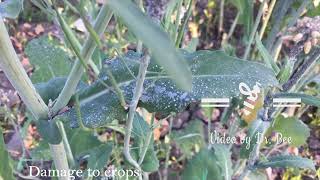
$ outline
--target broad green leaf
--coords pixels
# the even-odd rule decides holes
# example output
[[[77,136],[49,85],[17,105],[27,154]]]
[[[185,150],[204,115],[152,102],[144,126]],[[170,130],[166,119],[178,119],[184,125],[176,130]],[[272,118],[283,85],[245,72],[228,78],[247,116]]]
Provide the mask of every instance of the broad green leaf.
[[[203,134],[204,134],[203,129],[203,125],[201,121],[199,120],[195,120],[188,123],[188,124],[185,128],[178,130],[180,131],[175,131],[173,130],[171,134],[171,138],[177,145],[182,152],[184,156],[188,158],[192,156],[193,154],[194,149],[198,149],[203,148],[205,144]]]
[[[74,155],[77,156],[82,155],[82,153],[86,153],[91,149],[99,146],[101,143],[93,133],[94,132],[82,130],[81,128],[77,128],[79,129],[71,130],[71,132],[69,134],[71,135],[70,140],[70,146]]]
[[[265,122],[260,119],[258,119],[252,122],[248,130],[247,135],[244,139],[244,143],[241,145],[240,152],[240,157],[243,158],[248,158],[250,154],[254,148],[261,138],[264,138],[262,135],[268,127],[269,122]]]
[[[13,176],[13,168],[12,161],[6,148],[6,146],[3,137],[2,129],[0,126],[0,159],[2,163],[1,162],[0,169],[0,179],[3,180],[13,180],[17,179]]]
[[[310,159],[299,157],[301,156],[283,155],[277,155],[279,156],[274,156],[269,158],[268,161],[262,161],[257,163],[254,167],[255,168],[265,168],[272,167],[270,168],[282,167],[280,168],[294,167],[308,169],[314,170],[315,172],[315,166],[314,162]]]
[[[215,180],[223,180],[224,178],[217,163],[217,159],[216,158],[213,150],[210,150],[205,148],[200,150],[200,152],[196,154],[193,158],[188,161],[183,171],[182,172],[182,176],[181,176],[183,180],[196,180],[200,179],[209,180],[213,178],[213,176]]]
[[[53,101],[59,96],[59,94],[62,90],[67,79],[66,77],[56,77],[49,80],[50,81],[35,84],[35,87],[37,91],[46,104],[48,104],[50,99]],[[77,87],[77,89],[83,88],[87,85],[81,81],[80,81]]]
[[[29,59],[31,64],[35,66],[35,71],[31,77],[33,83],[46,82],[55,77],[67,76],[71,68],[71,64],[67,52],[62,49],[55,40],[50,38],[47,36],[42,36],[42,37],[32,40],[28,43],[25,49],[25,52]]]
[[[151,130],[149,126],[145,120],[137,113],[136,112],[133,122],[132,134],[134,139],[134,141],[132,149],[134,155],[135,156],[137,161],[140,157],[139,156],[141,153],[142,148],[145,146],[147,139],[148,134],[152,131]],[[146,172],[153,172],[158,170],[159,166],[159,161],[154,150],[153,143],[152,139],[149,145],[147,151],[141,166],[142,170]]]
[[[90,128],[94,128],[101,127],[111,122],[116,119],[123,121],[126,117],[126,111],[117,98],[117,94],[110,90],[105,90],[106,94],[100,93],[102,94],[96,94],[91,96],[80,102],[80,109],[83,125]],[[75,108],[72,108],[71,110],[63,114],[61,118],[67,118],[71,123],[71,127],[79,127],[77,113]]]
[[[4,2],[0,2],[0,18],[3,17],[14,19],[16,19],[20,13],[23,7],[23,0],[5,0]]]
[[[224,178],[224,180],[231,180],[232,178],[233,171],[232,168],[231,153],[229,149],[226,145],[218,144],[214,144],[213,146],[214,152],[215,158],[216,156],[217,164],[220,168],[222,175]]]
[[[172,81],[168,75],[162,72],[162,68],[155,63],[151,63],[148,68],[147,76],[144,85],[144,90],[139,102],[139,106],[144,108],[151,112],[158,112],[162,113],[179,112],[192,102],[199,101],[203,98],[235,97],[239,95],[238,87],[240,82],[245,82],[250,88],[258,82],[264,87],[279,85],[271,69],[267,68],[263,65],[258,63],[246,61],[225,55],[222,51],[198,51],[194,53],[183,52],[184,58],[192,71],[193,80],[192,82],[193,86],[191,92],[184,91],[178,88]],[[111,88],[107,88],[106,85],[111,86],[111,81],[103,68],[100,75],[100,81],[97,81],[90,86],[76,92],[80,100],[83,117],[83,124],[89,127],[97,127],[109,123],[114,119],[123,117],[125,113],[124,109],[121,107],[116,95]],[[133,95],[133,90],[135,86],[135,79],[133,76],[137,75],[139,67],[139,55],[130,51],[126,56],[117,58],[106,62],[111,70],[119,86],[123,91],[126,101],[130,102]],[[75,110],[71,110],[70,115],[72,121],[76,120]]]
[[[313,106],[320,107],[320,98],[318,97],[313,96],[305,94],[299,93],[280,93],[278,94],[277,94],[273,97],[286,98],[301,98],[302,103]]]
[[[46,141],[51,144],[58,144],[61,142],[62,138],[58,127],[55,120],[54,119],[49,121],[47,120],[42,120],[36,121],[37,129],[42,138]]]
[[[152,51],[152,55],[159,65],[161,65],[174,81],[178,86],[185,90],[191,90],[191,79],[192,81],[191,73],[183,58],[180,53],[178,53],[173,44],[170,40],[167,34],[156,24],[149,18],[141,12],[138,7],[128,0],[109,0],[107,3],[111,6],[114,13],[121,17],[124,22],[128,27],[135,35],[138,39],[142,40],[145,45]]]
[[[90,150],[90,156],[89,156],[87,168],[93,169],[97,169],[99,170],[103,169],[105,165],[106,165],[108,160],[110,156],[112,151],[113,145],[112,143],[106,143],[108,144],[103,144],[97,147]]]
[[[284,137],[288,137],[287,138],[291,137],[292,143],[288,145],[295,146],[299,146],[305,144],[307,139],[310,135],[310,130],[306,124],[305,124],[300,120],[294,117],[290,117],[286,118],[283,116],[281,115],[276,118],[273,126],[272,129],[273,130],[277,132]]]

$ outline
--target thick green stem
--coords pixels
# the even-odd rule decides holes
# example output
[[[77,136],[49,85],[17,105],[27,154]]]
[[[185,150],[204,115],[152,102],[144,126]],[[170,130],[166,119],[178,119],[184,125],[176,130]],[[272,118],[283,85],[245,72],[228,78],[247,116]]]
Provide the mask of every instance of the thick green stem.
[[[53,114],[58,113],[61,108],[65,107],[74,93],[84,71],[84,69],[80,61],[81,60],[77,60],[73,66],[73,67],[69,75],[66,83],[64,87],[52,109]],[[99,35],[103,33],[110,20],[112,16],[112,13],[105,3],[100,11],[94,24],[94,28],[97,33]],[[94,40],[91,36],[89,36],[84,45],[81,51],[81,55],[86,63],[88,63],[88,61],[91,57],[94,51],[97,46]]]
[[[245,53],[243,57],[243,59],[247,59],[250,52],[251,47],[253,40],[258,28],[259,23],[260,23],[263,12],[263,8],[264,6],[267,2],[267,0],[264,0],[261,4],[259,8],[259,10],[255,21],[254,26],[250,34],[248,43],[246,48]]]
[[[141,170],[140,166],[136,160],[134,160],[130,153],[130,141],[134,116],[136,112],[136,110],[138,103],[143,91],[143,85],[145,78],[145,77],[147,70],[148,65],[150,60],[150,56],[146,55],[142,60],[140,63],[139,72],[137,79],[136,86],[134,92],[133,98],[130,104],[128,118],[126,124],[126,128],[124,140],[124,155],[130,164],[132,165],[136,168],[140,170]]]
[[[44,102],[36,91],[31,81],[25,71],[12,45],[7,31],[4,22],[0,16],[0,65],[5,73],[7,77],[12,84],[14,88],[18,91],[20,96],[31,112],[36,119],[46,119],[48,114],[48,108]]]
[[[36,120],[43,119],[48,119],[48,108],[40,96],[36,91],[31,81],[26,73],[15,52],[10,40],[9,36],[2,18],[0,18],[0,65],[3,70],[8,78],[10,82],[13,86],[18,92],[23,101],[34,116]],[[54,145],[49,143],[52,156],[55,166],[57,170],[69,170],[69,168],[63,143],[61,143]],[[59,177],[60,180],[68,180],[70,176],[65,176],[63,177]]]

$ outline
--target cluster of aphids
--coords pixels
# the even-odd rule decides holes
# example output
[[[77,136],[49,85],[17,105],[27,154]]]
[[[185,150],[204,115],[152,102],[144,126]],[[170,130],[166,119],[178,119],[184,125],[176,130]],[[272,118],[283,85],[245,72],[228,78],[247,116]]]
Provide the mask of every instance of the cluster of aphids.
[[[286,47],[291,48],[296,45],[301,46],[305,54],[308,54],[312,48],[313,47],[320,44],[320,16],[316,16],[312,18],[308,17],[302,17],[304,18],[298,20],[295,26],[288,28],[288,29],[282,37],[283,43]]]

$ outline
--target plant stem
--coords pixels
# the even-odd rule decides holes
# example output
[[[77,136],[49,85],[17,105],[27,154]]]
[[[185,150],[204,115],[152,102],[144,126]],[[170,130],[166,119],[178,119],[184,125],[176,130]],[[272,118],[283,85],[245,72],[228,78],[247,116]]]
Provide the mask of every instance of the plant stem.
[[[150,144],[151,140],[153,136],[153,125],[155,117],[155,114],[153,113],[151,118],[150,127],[150,132],[147,134],[146,141],[141,151],[141,153],[139,157],[139,162],[138,160],[139,165],[141,165],[143,161],[145,156]]]
[[[290,78],[282,87],[284,92],[286,92],[290,90],[301,78],[302,77],[304,76],[306,71],[310,68],[312,68],[312,66],[318,59],[319,61],[320,55],[320,49],[316,49],[309,58],[308,57],[305,61],[299,68]]]
[[[124,140],[124,155],[130,164],[132,165],[139,170],[141,170],[140,165],[136,162],[138,161],[134,160],[130,153],[130,140],[132,128],[133,121],[136,110],[138,103],[143,91],[143,85],[145,78],[145,77],[147,70],[148,64],[149,66],[150,57],[149,55],[145,55],[147,56],[143,57],[140,63],[139,71],[132,101],[131,102],[129,107],[129,111],[128,118],[126,124],[126,128]]]
[[[170,145],[170,138],[172,130],[173,120],[172,114],[171,117],[169,119],[170,123],[169,121],[169,131],[168,135],[169,137],[169,141],[167,146],[166,155],[165,161],[164,174],[163,180],[167,180],[168,178],[168,170],[170,155],[171,146]]]
[[[14,88],[18,91],[20,96],[31,112],[36,119],[46,119],[48,114],[48,109],[46,105],[39,95],[36,91],[31,81],[25,71],[12,45],[7,31],[4,22],[0,16],[0,65],[5,73],[7,77],[12,84]]]
[[[221,0],[220,3],[220,8],[219,23],[219,37],[223,31],[223,26],[224,12],[224,8],[225,0]]]
[[[240,11],[238,11],[236,16],[232,24],[228,33],[226,41],[228,41],[232,36],[234,32],[235,28],[238,23],[240,15],[241,14]]]
[[[31,81],[26,73],[15,52],[10,40],[9,36],[2,18],[0,18],[0,65],[8,78],[10,82],[13,86],[18,92],[23,101],[34,116],[36,120],[44,120],[48,119],[48,113],[49,111],[47,106],[40,96],[36,91]],[[56,145],[49,144],[52,156],[57,170],[68,170],[69,168],[64,147],[62,142]],[[60,180],[68,180],[70,176],[65,176],[63,177],[59,177]]]
[[[264,136],[266,132],[270,125],[270,122],[263,121],[264,124],[265,122],[263,132],[261,133],[261,137],[253,149],[249,156],[248,163],[244,170],[243,171],[238,179],[239,180],[243,180],[250,172],[251,167],[255,164],[255,161],[259,158],[260,148],[264,140]]]
[[[174,40],[176,40],[173,42],[177,42],[178,36],[178,32],[179,26],[181,22],[181,17],[180,19],[181,14],[181,10],[183,2],[183,0],[180,0],[177,8],[177,11],[175,23],[174,34],[175,32],[174,36]]]
[[[74,64],[71,71],[69,75],[66,83],[62,91],[59,95],[56,102],[53,107],[52,110],[53,114],[56,114],[61,108],[65,107],[74,93],[84,71],[84,69],[79,59]],[[103,33],[110,20],[112,16],[112,13],[106,4],[104,4],[101,9],[94,24],[94,28],[97,33],[99,35]],[[94,37],[89,36],[84,45],[81,51],[81,55],[86,63],[88,62],[94,51],[97,46],[93,38]]]
[[[192,0],[189,0],[188,4],[188,8],[187,12],[184,17],[182,24],[178,33],[176,44],[176,46],[178,49],[183,39],[183,37],[185,33],[185,29],[187,24],[192,12]]]
[[[213,108],[209,108],[210,113],[209,111],[208,124],[207,129],[208,133],[207,131],[208,141],[208,145],[210,145],[210,141],[211,131],[211,125],[213,110]]]
[[[249,37],[249,41],[246,48],[245,53],[243,57],[243,59],[247,59],[250,52],[251,46],[252,43],[258,27],[259,23],[260,23],[263,12],[263,8],[267,1],[268,0],[264,0],[261,4],[259,8],[259,9],[254,25]]]
[[[67,157],[70,167],[75,167],[76,164],[74,158],[68,139],[63,123],[60,121],[58,121],[56,122],[61,134],[62,138],[62,142],[63,142]]]
[[[276,2],[276,0],[272,0],[269,6],[268,11],[266,17],[266,18],[263,22],[262,26],[260,30],[260,35],[259,33],[260,40],[262,39],[266,28],[271,16],[273,10]]]
[[[141,40],[137,40],[137,46],[136,51],[137,53],[141,53],[142,52],[143,44]],[[144,11],[143,2],[143,0],[136,0],[136,3],[141,10],[142,11]]]
[[[119,98],[120,102],[120,103],[124,108],[126,105],[126,104],[124,96],[121,89],[119,87],[114,76],[113,75],[111,71],[107,65],[107,64],[104,65],[107,73],[107,74],[109,77],[111,81],[111,83],[115,91]]]

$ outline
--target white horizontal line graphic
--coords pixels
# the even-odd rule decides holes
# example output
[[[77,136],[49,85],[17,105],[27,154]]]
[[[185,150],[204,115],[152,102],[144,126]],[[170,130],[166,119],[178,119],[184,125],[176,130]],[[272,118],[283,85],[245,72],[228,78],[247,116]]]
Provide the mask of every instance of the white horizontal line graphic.
[[[229,103],[230,101],[230,99],[228,98],[203,98],[202,100],[201,98],[201,103]]]
[[[229,107],[229,104],[201,104],[201,107]]]
[[[301,103],[301,98],[274,98],[273,101],[273,103]]]
[[[273,107],[301,107],[301,104],[273,104]]]

